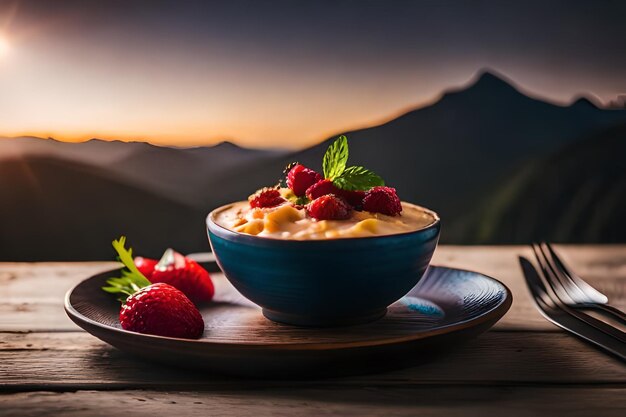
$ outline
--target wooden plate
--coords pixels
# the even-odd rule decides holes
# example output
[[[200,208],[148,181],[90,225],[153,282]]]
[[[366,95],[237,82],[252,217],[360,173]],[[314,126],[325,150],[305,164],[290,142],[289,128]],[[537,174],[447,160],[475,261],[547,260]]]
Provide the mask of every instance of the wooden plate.
[[[109,271],[86,279],[68,292],[65,301],[65,309],[69,317],[78,325],[96,337],[120,349],[147,359],[195,369],[199,368],[219,373],[255,377],[324,376],[355,373],[365,373],[411,365],[432,359],[433,355],[466,339],[486,331],[506,313],[512,302],[511,292],[499,281],[475,272],[432,266],[420,282],[403,298],[388,308],[388,314],[378,321],[356,326],[328,328],[304,328],[274,323],[263,316],[259,307],[244,299],[221,274],[212,274],[216,288],[215,302],[199,307],[206,324],[203,339],[189,340],[140,334],[121,329],[118,319],[120,306],[113,296],[100,290],[108,277],[120,275],[118,270]]]

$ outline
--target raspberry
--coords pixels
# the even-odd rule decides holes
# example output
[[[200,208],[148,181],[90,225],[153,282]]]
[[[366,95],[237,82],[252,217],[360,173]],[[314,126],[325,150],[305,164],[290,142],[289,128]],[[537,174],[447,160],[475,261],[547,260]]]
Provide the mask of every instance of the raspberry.
[[[291,168],[287,175],[287,184],[297,197],[304,196],[308,188],[322,179],[321,175],[313,170],[305,167],[303,165],[297,164]]]
[[[382,186],[372,187],[369,191],[367,191],[363,200],[363,209],[370,212],[379,213],[392,216],[400,214],[402,210],[401,202],[394,188]]]
[[[280,194],[278,190],[271,188],[264,188],[249,197],[249,203],[252,208],[268,208],[278,206],[286,201]]]
[[[324,179],[315,183],[309,187],[306,191],[306,197],[310,199],[311,201],[316,199],[324,195],[331,194],[338,194],[339,189],[331,182],[333,181],[328,179]]]
[[[333,184],[332,180],[324,179],[314,184],[306,190],[306,196],[311,200],[313,200],[327,194],[334,194],[341,197],[353,207],[360,207],[365,193],[364,191],[352,191],[340,189]]]
[[[309,203],[306,208],[309,215],[318,220],[339,220],[348,218],[350,216],[351,208],[345,200],[333,194],[327,194],[316,199]]]
[[[340,190],[339,195],[346,200],[349,204],[358,209],[362,207],[364,197],[366,193],[364,191],[354,190],[356,191],[344,190]]]

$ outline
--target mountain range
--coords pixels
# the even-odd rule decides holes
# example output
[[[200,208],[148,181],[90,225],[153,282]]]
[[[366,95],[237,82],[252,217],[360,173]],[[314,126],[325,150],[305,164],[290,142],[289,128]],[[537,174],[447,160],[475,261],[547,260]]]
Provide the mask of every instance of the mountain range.
[[[544,158],[539,158],[527,164],[489,199],[474,211],[474,218],[466,223],[471,226],[466,234],[474,239],[475,243],[498,243],[539,241],[546,239],[559,242],[578,243],[597,242],[614,243],[626,241],[626,143],[626,123],[592,135]]]
[[[443,219],[442,243],[526,243],[534,239],[585,242],[626,242],[626,234],[617,212],[624,207],[624,169],[620,160],[626,141],[626,110],[601,109],[584,97],[565,107],[527,96],[505,78],[485,71],[469,86],[444,93],[436,103],[410,111],[384,124],[345,133],[350,141],[350,164],[364,165],[380,174],[388,185],[395,187],[402,198],[437,210]],[[286,165],[294,160],[319,170],[323,153],[337,134],[314,146],[299,151],[246,149],[227,142],[210,147],[184,148],[160,147],[141,142],[130,143],[95,140],[76,144],[33,138],[0,138],[0,228],[0,259],[12,260],[83,259],[110,259],[110,241],[124,232],[139,253],[155,257],[169,245],[183,252],[208,250],[203,224],[206,213],[217,206],[246,197],[260,187],[276,183]]]

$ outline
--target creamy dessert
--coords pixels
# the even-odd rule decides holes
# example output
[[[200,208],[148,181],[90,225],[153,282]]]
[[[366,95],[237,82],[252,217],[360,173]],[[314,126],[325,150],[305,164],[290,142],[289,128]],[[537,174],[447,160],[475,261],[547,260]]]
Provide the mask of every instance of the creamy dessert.
[[[233,231],[264,237],[284,239],[305,240],[327,239],[378,236],[404,233],[421,229],[433,224],[436,219],[432,213],[418,206],[406,202],[402,203],[402,214],[394,216],[370,212],[353,210],[349,218],[340,220],[318,220],[308,216],[304,208],[298,208],[287,202],[277,206],[268,208],[251,208],[248,202],[238,202],[227,209],[217,213],[214,220],[219,225]]]
[[[372,171],[360,166],[347,167],[348,153],[348,144],[346,136],[340,136],[327,150],[323,159],[323,175],[298,163],[290,164],[285,171],[286,177],[277,186],[260,189],[245,202],[236,203],[216,214],[214,219],[217,224],[233,231],[252,235],[284,239],[306,240],[360,237],[400,234],[425,228],[437,221],[436,214],[415,205],[401,202],[394,188],[386,186],[382,178]]]

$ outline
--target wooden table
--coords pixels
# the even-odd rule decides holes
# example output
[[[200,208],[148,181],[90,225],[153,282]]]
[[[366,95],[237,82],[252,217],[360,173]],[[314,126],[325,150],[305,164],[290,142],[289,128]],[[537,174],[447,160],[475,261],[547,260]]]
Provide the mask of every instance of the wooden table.
[[[332,415],[436,416],[495,415],[550,415],[587,416],[626,415],[626,366],[547,322],[537,312],[528,295],[517,260],[519,254],[531,255],[529,249],[521,247],[467,247],[441,246],[432,263],[480,271],[500,279],[513,291],[514,301],[511,310],[491,331],[454,349],[437,360],[408,369],[374,375],[318,380],[281,381],[241,380],[167,368],[140,361],[109,346],[79,329],[66,317],[62,306],[64,293],[77,282],[95,273],[115,267],[113,262],[63,263],[0,263],[0,416],[29,415],[72,416],[91,415],[114,416],[130,411],[135,416],[180,415],[253,415],[257,416]],[[567,246],[558,247],[579,273],[607,295],[619,307],[626,308],[626,245],[613,246]]]

